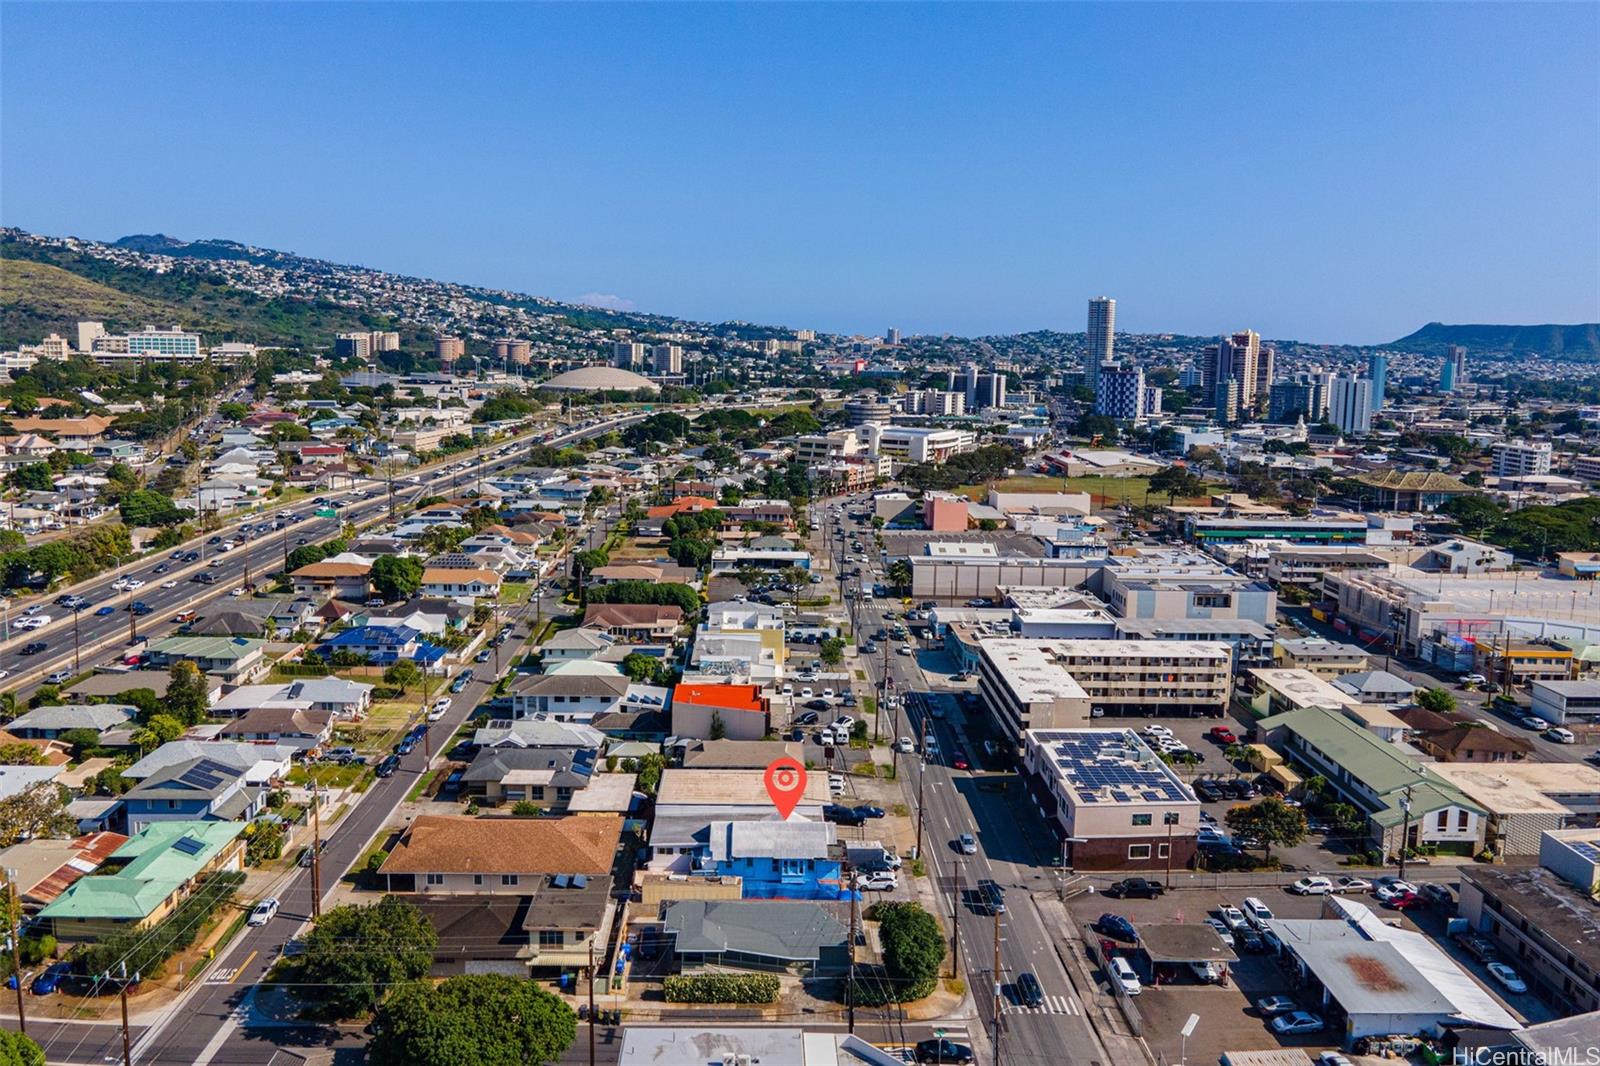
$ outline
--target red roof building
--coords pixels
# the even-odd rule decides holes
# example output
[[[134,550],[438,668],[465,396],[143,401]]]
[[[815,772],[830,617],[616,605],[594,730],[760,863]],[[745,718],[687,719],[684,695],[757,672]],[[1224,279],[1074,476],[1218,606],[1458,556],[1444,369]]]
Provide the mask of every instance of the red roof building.
[[[672,732],[678,736],[712,740],[713,720],[720,720],[725,740],[761,740],[770,730],[770,711],[768,701],[762,698],[760,686],[752,684],[725,684],[683,683],[675,686],[671,712]]]

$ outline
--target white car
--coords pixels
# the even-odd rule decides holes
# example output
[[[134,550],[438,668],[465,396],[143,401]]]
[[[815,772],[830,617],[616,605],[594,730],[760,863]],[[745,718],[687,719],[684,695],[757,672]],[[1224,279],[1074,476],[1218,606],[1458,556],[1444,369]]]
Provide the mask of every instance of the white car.
[[[1410,883],[1396,878],[1385,878],[1378,881],[1374,890],[1374,895],[1378,900],[1383,902],[1409,895],[1417,895],[1417,888]]]
[[[168,580],[160,584],[160,589],[171,589],[176,588],[178,583],[174,580]]]
[[[1522,717],[1519,722],[1522,726],[1531,730],[1542,731],[1549,727],[1549,723],[1544,719],[1538,716],[1531,715]]]
[[[1501,962],[1492,962],[1487,965],[1488,972],[1511,993],[1520,994],[1528,992],[1526,984],[1513,968]]]
[[[268,897],[261,900],[252,911],[246,923],[250,926],[263,926],[275,916],[279,908],[279,901],[273,897]]]
[[[1157,724],[1153,723],[1142,728],[1141,733],[1147,737],[1164,737],[1169,738],[1174,737],[1174,733],[1170,728]]]
[[[245,590],[241,587],[236,587],[228,593],[229,596],[235,598],[241,597],[245,595]]]
[[[958,845],[962,854],[973,855],[977,854],[977,846],[975,838],[971,833],[962,833],[958,839]]]
[[[898,888],[898,879],[892,871],[875,871],[858,875],[855,882],[856,888],[863,891],[892,891]]]
[[[1577,739],[1574,733],[1564,728],[1553,726],[1544,731],[1543,735],[1548,739],[1558,743],[1567,744],[1575,744]]]
[[[897,650],[898,655],[909,656],[912,654],[912,650],[909,645],[901,645]]]
[[[804,687],[799,691],[798,695],[800,699],[811,699],[814,695],[814,691],[809,687]]]
[[[781,694],[785,696],[794,696],[794,685],[786,683],[781,688]]]
[[[1329,878],[1320,876],[1312,876],[1299,879],[1287,887],[1288,892],[1299,895],[1326,895],[1334,891],[1334,884]]]
[[[843,776],[835,774],[830,774],[828,778],[828,784],[830,792],[835,795],[843,793],[846,788],[846,783]]]
[[[1229,905],[1223,905],[1217,909],[1218,916],[1230,931],[1237,931],[1247,927],[1248,923],[1243,912],[1236,907]]]
[[[13,628],[20,630],[33,630],[41,628],[48,624],[51,620],[47,615],[36,615],[35,616],[27,617],[20,619],[13,624]]]
[[[445,696],[435,700],[431,708],[436,711],[448,711],[452,704],[451,697]]]
[[[1121,956],[1113,956],[1110,961],[1108,969],[1111,980],[1115,982],[1126,995],[1133,996],[1139,995],[1142,990],[1142,985],[1137,975],[1125,958]]]
[[[847,736],[855,724],[856,720],[851,716],[847,715],[842,715],[833,721],[833,729],[837,734],[842,730]]]
[[[826,688],[826,687],[821,690],[820,697],[826,699],[833,699],[835,696],[835,691],[831,688]]]
[[[442,719],[447,711],[449,707],[441,708],[437,706],[430,709],[426,717],[428,722],[436,722]]]
[[[907,737],[900,737],[895,742],[894,747],[897,752],[905,754],[910,754],[914,752],[915,746],[911,738]]]
[[[144,580],[131,578],[126,580],[125,588],[129,591],[137,590],[145,586]]]

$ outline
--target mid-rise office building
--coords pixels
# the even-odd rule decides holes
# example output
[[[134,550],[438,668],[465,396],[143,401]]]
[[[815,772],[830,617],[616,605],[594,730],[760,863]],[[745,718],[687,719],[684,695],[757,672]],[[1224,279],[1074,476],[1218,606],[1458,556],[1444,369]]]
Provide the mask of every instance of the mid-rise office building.
[[[903,398],[904,411],[909,414],[921,414],[933,416],[960,416],[966,412],[965,395],[963,391],[928,389],[906,393]]]
[[[335,336],[334,354],[337,359],[353,359],[363,361],[369,361],[371,354],[369,334],[364,332],[356,333],[341,333]]]
[[[163,329],[148,325],[142,330],[127,334],[127,351],[132,356],[183,359],[199,359],[201,354],[201,338],[199,334],[186,331],[177,326]]]
[[[1548,441],[1531,441],[1520,440],[1497,442],[1493,447],[1493,467],[1495,476],[1503,478],[1550,474],[1552,464],[1552,444]]]
[[[1372,384],[1371,392],[1372,396],[1372,410],[1379,411],[1384,407],[1387,378],[1387,358],[1384,352],[1374,352],[1369,355],[1368,362],[1368,377]]]
[[[1084,364],[1084,384],[1097,395],[1097,385],[1101,366],[1112,361],[1114,357],[1115,299],[1102,296],[1089,299]]]
[[[1330,397],[1328,419],[1345,434],[1363,435],[1371,431],[1372,401],[1371,394],[1372,382],[1368,379],[1342,375],[1334,379]]]
[[[435,339],[434,352],[435,356],[442,365],[448,365],[465,356],[465,344],[464,339],[454,336],[442,336]]]
[[[897,426],[867,423],[860,429],[872,455],[886,456],[896,461],[911,464],[943,462],[954,455],[975,450],[977,439],[974,433],[968,430]]]
[[[95,340],[108,335],[104,323],[99,321],[78,321],[76,325],[76,350],[81,353],[88,353],[93,352]]]

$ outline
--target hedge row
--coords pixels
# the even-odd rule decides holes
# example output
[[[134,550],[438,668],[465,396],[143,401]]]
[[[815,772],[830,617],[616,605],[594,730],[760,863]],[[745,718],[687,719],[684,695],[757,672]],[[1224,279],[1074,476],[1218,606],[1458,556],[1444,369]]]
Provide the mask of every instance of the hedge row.
[[[684,1003],[771,1003],[777,1001],[780,988],[778,976],[764,974],[705,974],[701,975],[673,975],[665,978],[664,989],[666,1001]]]

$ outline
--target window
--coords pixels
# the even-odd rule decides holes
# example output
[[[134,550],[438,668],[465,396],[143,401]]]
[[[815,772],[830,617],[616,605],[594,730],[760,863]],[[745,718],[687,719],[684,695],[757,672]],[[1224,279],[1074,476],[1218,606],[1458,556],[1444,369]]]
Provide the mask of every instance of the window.
[[[1128,846],[1128,859],[1148,859],[1151,855],[1151,845],[1147,844],[1138,844]]]
[[[426,884],[432,886],[442,886],[444,883],[444,875],[441,873],[428,873],[426,876]]]
[[[519,885],[519,875],[511,874],[505,874],[501,876],[501,885],[509,887]]]
[[[1468,829],[1470,818],[1469,812],[1464,809],[1458,810],[1457,829],[1463,831]]]
[[[564,932],[559,930],[539,930],[539,947],[562,947],[565,942]]]
[[[1437,816],[1437,827],[1440,831],[1444,831],[1448,829],[1448,810],[1440,810]]]
[[[1132,826],[1148,826],[1152,825],[1152,815],[1148,813],[1136,814],[1132,815],[1131,822]]]
[[[1161,843],[1157,845],[1157,857],[1162,858],[1167,858],[1169,855],[1169,845],[1165,843]]]
[[[473,886],[482,886],[483,882],[483,874],[473,874]]]

